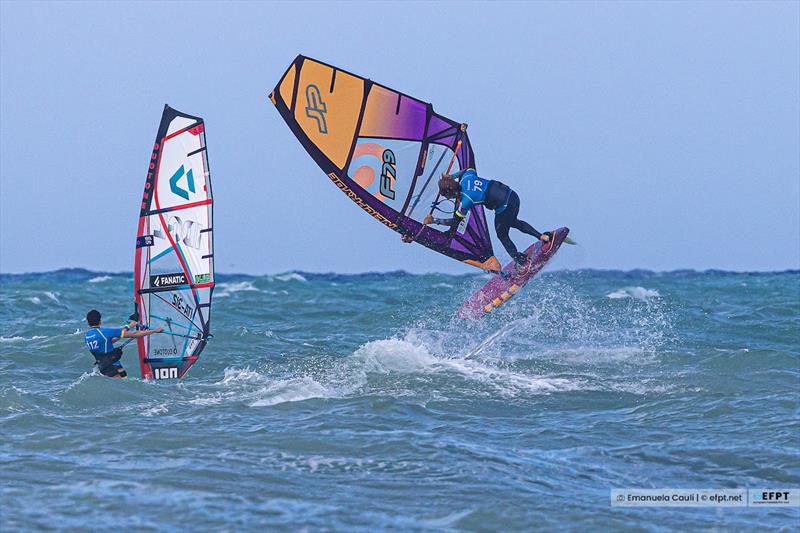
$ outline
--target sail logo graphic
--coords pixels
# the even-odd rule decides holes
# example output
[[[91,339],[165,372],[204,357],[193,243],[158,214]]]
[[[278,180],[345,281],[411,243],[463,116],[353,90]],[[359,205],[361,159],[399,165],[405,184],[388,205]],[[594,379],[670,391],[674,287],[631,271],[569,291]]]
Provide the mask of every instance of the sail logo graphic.
[[[340,190],[341,190],[360,207],[376,219],[391,229],[397,228],[397,224],[388,219],[363,200],[357,193],[352,190],[334,173],[329,173],[328,176]]]
[[[171,191],[175,194],[189,201],[189,191],[193,193],[195,192],[195,185],[192,170],[191,168],[186,174],[183,165],[172,175],[169,181]],[[184,174],[185,173],[187,178],[188,191],[181,188],[177,183]]]
[[[387,198],[394,200],[395,198],[395,192],[393,188],[393,184],[396,177],[396,160],[395,155],[390,149],[385,149],[382,156],[383,161],[380,185],[380,193]]]
[[[197,222],[190,220],[184,220],[177,216],[173,215],[168,219],[167,225],[167,229],[177,243],[182,243],[194,249],[200,249],[202,226]],[[167,237],[161,229],[154,229],[153,234],[155,238],[164,239]]]
[[[315,85],[311,84],[306,87],[306,93],[307,105],[305,109],[307,117],[316,120],[318,129],[321,134],[327,134],[328,132],[326,120],[327,106],[323,100],[319,88]]]
[[[150,275],[150,285],[153,287],[159,288],[179,286],[188,284],[185,274],[181,273],[167,273],[169,274]]]
[[[405,143],[386,144],[392,141],[367,138],[361,138],[356,145],[351,158],[349,177],[359,186],[378,200],[390,206],[402,199],[397,196],[398,180],[403,178],[398,174],[398,167],[407,168],[412,164],[409,156],[410,150],[406,149]],[[399,210],[399,205],[392,208]]]

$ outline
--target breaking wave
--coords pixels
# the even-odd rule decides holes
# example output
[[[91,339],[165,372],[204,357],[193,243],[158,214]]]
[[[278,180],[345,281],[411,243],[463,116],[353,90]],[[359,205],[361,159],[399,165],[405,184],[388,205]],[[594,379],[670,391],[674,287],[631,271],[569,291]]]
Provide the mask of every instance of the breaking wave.
[[[650,298],[659,298],[661,295],[657,290],[644,288],[644,287],[637,286],[635,287],[626,287],[613,291],[605,296],[610,299],[618,299],[631,298],[644,301]]]

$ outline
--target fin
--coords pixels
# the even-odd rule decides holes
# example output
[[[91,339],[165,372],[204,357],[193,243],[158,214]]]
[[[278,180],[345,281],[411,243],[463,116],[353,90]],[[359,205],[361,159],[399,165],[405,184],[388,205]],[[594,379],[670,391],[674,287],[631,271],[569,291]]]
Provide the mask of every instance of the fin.
[[[502,270],[502,266],[496,258],[495,256],[491,256],[490,258],[485,261],[481,263],[477,261],[473,260],[464,260],[463,262],[470,265],[478,268],[484,270],[499,272]]]

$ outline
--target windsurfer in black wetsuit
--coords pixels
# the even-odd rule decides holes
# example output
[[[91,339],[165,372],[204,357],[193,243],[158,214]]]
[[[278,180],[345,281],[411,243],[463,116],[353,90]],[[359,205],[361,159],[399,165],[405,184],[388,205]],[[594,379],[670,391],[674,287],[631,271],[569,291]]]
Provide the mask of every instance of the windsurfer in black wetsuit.
[[[164,328],[159,328],[152,330],[134,330],[140,318],[137,312],[129,317],[131,322],[122,328],[107,328],[101,327],[102,321],[100,312],[93,309],[87,313],[86,319],[90,328],[85,335],[85,342],[90,351],[94,356],[99,369],[100,373],[108,377],[117,378],[124,378],[128,375],[119,360],[123,354],[122,348],[112,345],[117,341],[123,338],[138,338],[162,332]]]
[[[518,218],[520,203],[519,195],[506,185],[498,181],[485,179],[478,176],[474,169],[469,168],[451,175],[443,174],[439,182],[439,193],[444,197],[459,201],[453,217],[448,219],[439,219],[428,215],[422,223],[426,224],[455,225],[464,219],[472,206],[481,204],[495,211],[495,228],[499,240],[518,266],[524,266],[528,261],[528,255],[519,251],[509,236],[509,229],[513,228],[547,242],[553,237],[550,233],[540,233],[528,223]]]

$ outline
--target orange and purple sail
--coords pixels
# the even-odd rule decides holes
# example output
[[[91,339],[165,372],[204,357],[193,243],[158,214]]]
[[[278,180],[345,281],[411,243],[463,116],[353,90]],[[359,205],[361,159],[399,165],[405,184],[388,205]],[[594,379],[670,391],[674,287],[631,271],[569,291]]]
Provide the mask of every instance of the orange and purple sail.
[[[500,266],[494,255],[483,206],[474,206],[467,217],[458,227],[442,230],[423,225],[422,221],[439,199],[437,181],[452,162],[452,172],[475,167],[474,154],[464,125],[436,113],[430,104],[338,68],[300,55],[291,64],[269,97],[292,131],[310,155],[340,190],[376,219],[393,230],[445,255],[483,269],[499,270]],[[438,207],[441,211],[452,212],[454,205],[450,202],[448,207]]]

